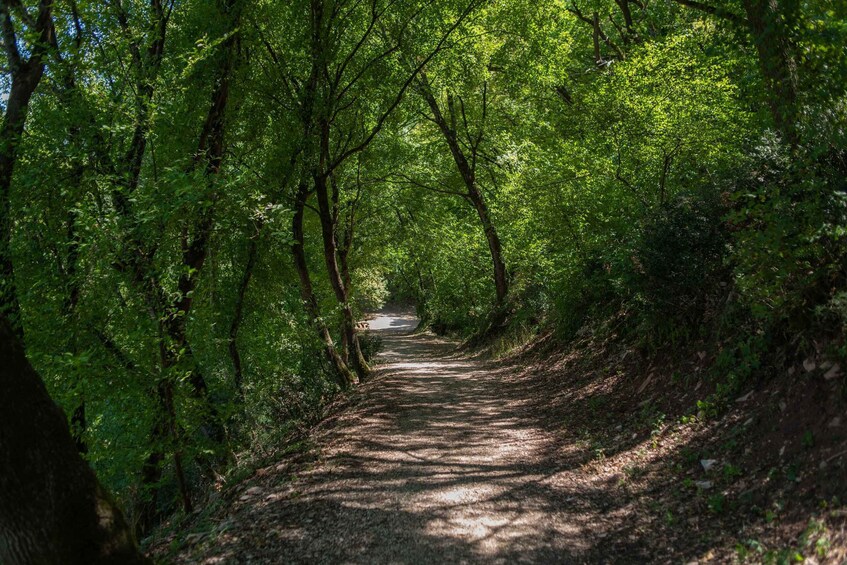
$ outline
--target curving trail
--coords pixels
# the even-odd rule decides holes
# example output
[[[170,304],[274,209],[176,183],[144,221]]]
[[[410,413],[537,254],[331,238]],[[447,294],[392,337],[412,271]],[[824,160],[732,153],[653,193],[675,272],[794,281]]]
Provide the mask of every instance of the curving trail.
[[[233,508],[224,529],[192,562],[222,563],[446,563],[582,562],[590,559],[604,533],[594,531],[600,524],[605,504],[592,496],[608,485],[574,484],[574,469],[548,429],[538,422],[518,389],[487,362],[458,353],[453,342],[427,334],[411,334],[417,322],[409,315],[385,314],[370,321],[371,330],[381,335],[384,343],[378,376],[361,388],[358,401],[325,426],[314,439],[321,453],[317,462],[294,480],[247,489]]]

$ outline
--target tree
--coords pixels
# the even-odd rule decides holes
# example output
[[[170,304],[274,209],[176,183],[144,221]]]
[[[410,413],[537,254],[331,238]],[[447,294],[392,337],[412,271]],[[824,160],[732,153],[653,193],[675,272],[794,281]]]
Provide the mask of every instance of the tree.
[[[349,346],[353,370],[361,377],[367,376],[370,370],[359,345],[349,293],[339,266],[335,220],[330,193],[334,177],[350,158],[363,151],[382,130],[419,72],[443,49],[450,35],[474,9],[477,3],[473,1],[465,5],[447,28],[435,32],[435,41],[425,34],[425,42],[415,54],[419,58],[408,72],[387,80],[376,72],[390,72],[389,59],[408,39],[409,30],[425,13],[427,6],[400,7],[391,3],[383,5],[376,1],[358,4],[347,11],[343,2],[312,0],[298,7],[300,15],[308,17],[308,25],[301,28],[306,32],[294,47],[300,51],[295,59],[305,61],[300,75],[280,69],[290,98],[286,104],[295,108],[299,120],[301,141],[295,157],[301,168],[294,199],[294,215],[292,221],[292,253],[300,281],[303,300],[324,345],[327,358],[340,376],[340,383],[351,383],[356,380],[335,348],[328,327],[322,320],[304,251],[303,217],[310,195],[316,196],[321,229],[323,256],[331,288],[341,309],[345,341]],[[376,109],[368,106],[362,88],[375,87],[375,80],[382,82],[384,99]],[[281,68],[279,49],[264,41],[272,60]]]
[[[119,509],[78,453],[67,424],[66,416],[50,398],[43,383],[26,358],[22,346],[8,322],[4,318],[0,322],[0,384],[5,392],[0,398],[0,486],[3,493],[0,500],[0,558],[4,563],[123,564],[150,563],[138,552],[132,532]]]
[[[508,294],[508,282],[501,242],[482,192],[478,186],[477,171],[478,162],[482,159],[481,147],[486,135],[488,107],[488,84],[483,82],[481,97],[481,110],[476,132],[472,132],[467,116],[464,100],[460,97],[458,103],[464,129],[465,139],[464,145],[459,140],[457,109],[453,94],[448,91],[446,95],[448,113],[444,113],[424,73],[419,83],[419,91],[429,107],[431,114],[429,118],[437,125],[452,156],[466,191],[455,193],[468,201],[477,213],[485,235],[491,257],[496,294],[496,307],[503,308]]]
[[[10,190],[21,139],[26,123],[30,101],[43,76],[47,55],[53,41],[52,0],[44,0],[39,3],[36,17],[32,16],[23,5],[4,0],[0,4],[3,44],[6,54],[6,60],[11,76],[11,87],[6,105],[3,123],[0,129],[0,225],[0,313],[6,317],[18,338],[24,337],[10,247],[13,225],[10,207]],[[27,27],[27,34],[36,39],[24,50],[28,55],[22,55],[15,23],[13,19],[13,11]]]

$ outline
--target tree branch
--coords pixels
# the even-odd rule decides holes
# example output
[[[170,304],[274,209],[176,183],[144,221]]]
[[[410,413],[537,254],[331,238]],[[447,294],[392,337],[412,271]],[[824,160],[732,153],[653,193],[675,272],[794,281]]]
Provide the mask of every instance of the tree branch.
[[[747,25],[747,20],[743,17],[736,14],[725,9],[705,4],[695,0],[672,0],[681,5],[713,15],[731,22],[738,25]]]
[[[465,193],[446,189],[437,188],[416,180],[405,174],[400,173],[395,176],[402,178],[404,182],[394,180],[389,178],[388,181],[395,184],[405,184],[413,186],[437,193],[446,194],[461,197],[466,200],[470,197]]]
[[[435,47],[412,71],[389,106],[378,119],[376,124],[362,142],[346,151],[330,164],[329,171],[333,170],[353,155],[364,150],[384,127],[385,123],[401,101],[409,87],[424,68],[444,47],[447,40],[450,36],[476,7],[480,0],[471,0],[465,9],[442,36]]]

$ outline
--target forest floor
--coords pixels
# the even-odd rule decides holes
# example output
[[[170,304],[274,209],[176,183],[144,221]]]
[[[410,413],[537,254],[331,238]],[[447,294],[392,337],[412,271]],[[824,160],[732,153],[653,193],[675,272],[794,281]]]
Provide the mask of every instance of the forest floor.
[[[458,349],[455,341],[413,331],[417,322],[411,315],[383,314],[370,321],[371,330],[383,338],[378,371],[312,432],[307,452],[286,456],[237,487],[211,528],[204,524],[164,559],[184,563],[592,563],[794,561],[802,555],[811,563],[842,563],[847,557],[847,512],[830,493],[844,491],[844,457],[823,451],[808,470],[802,466],[787,478],[768,463],[754,467],[750,460],[768,458],[747,448],[742,436],[751,428],[749,412],[734,410],[710,424],[676,424],[650,402],[650,375],[629,388],[568,356],[538,350],[499,361]]]

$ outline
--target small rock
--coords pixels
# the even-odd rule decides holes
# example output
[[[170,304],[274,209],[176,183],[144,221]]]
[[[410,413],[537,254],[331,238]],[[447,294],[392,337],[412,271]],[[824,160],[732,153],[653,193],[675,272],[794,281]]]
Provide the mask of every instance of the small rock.
[[[700,463],[704,471],[707,472],[714,467],[717,462],[717,460],[711,459],[703,459],[705,460],[700,460]]]
[[[787,446],[783,445],[780,450],[779,452],[779,456],[782,457],[784,454],[786,447]]]
[[[739,403],[748,401],[752,396],[754,391],[751,391],[746,394],[736,399],[735,402]]]
[[[705,359],[706,355],[706,352],[704,351],[700,351],[696,353],[701,361]]]
[[[744,422],[743,426],[745,427],[749,426],[754,423],[755,419],[755,417],[750,417],[749,419]]]
[[[803,361],[803,367],[806,372],[810,372],[814,370],[816,368],[816,364],[813,358],[807,358],[807,359]]]
[[[831,380],[836,378],[840,376],[841,372],[839,364],[835,363],[824,375],[824,380]]]
[[[829,422],[828,427],[833,428],[840,427],[842,422],[841,418],[840,416],[836,416]]]
[[[256,486],[248,488],[245,492],[245,495],[250,496],[254,495],[259,494],[262,492],[262,488],[257,486]]]
[[[787,404],[785,401],[781,400],[779,402],[779,407],[780,411],[785,411],[787,408]]]
[[[713,485],[712,481],[697,481],[694,483],[697,488],[701,490],[707,490],[711,489]]]

